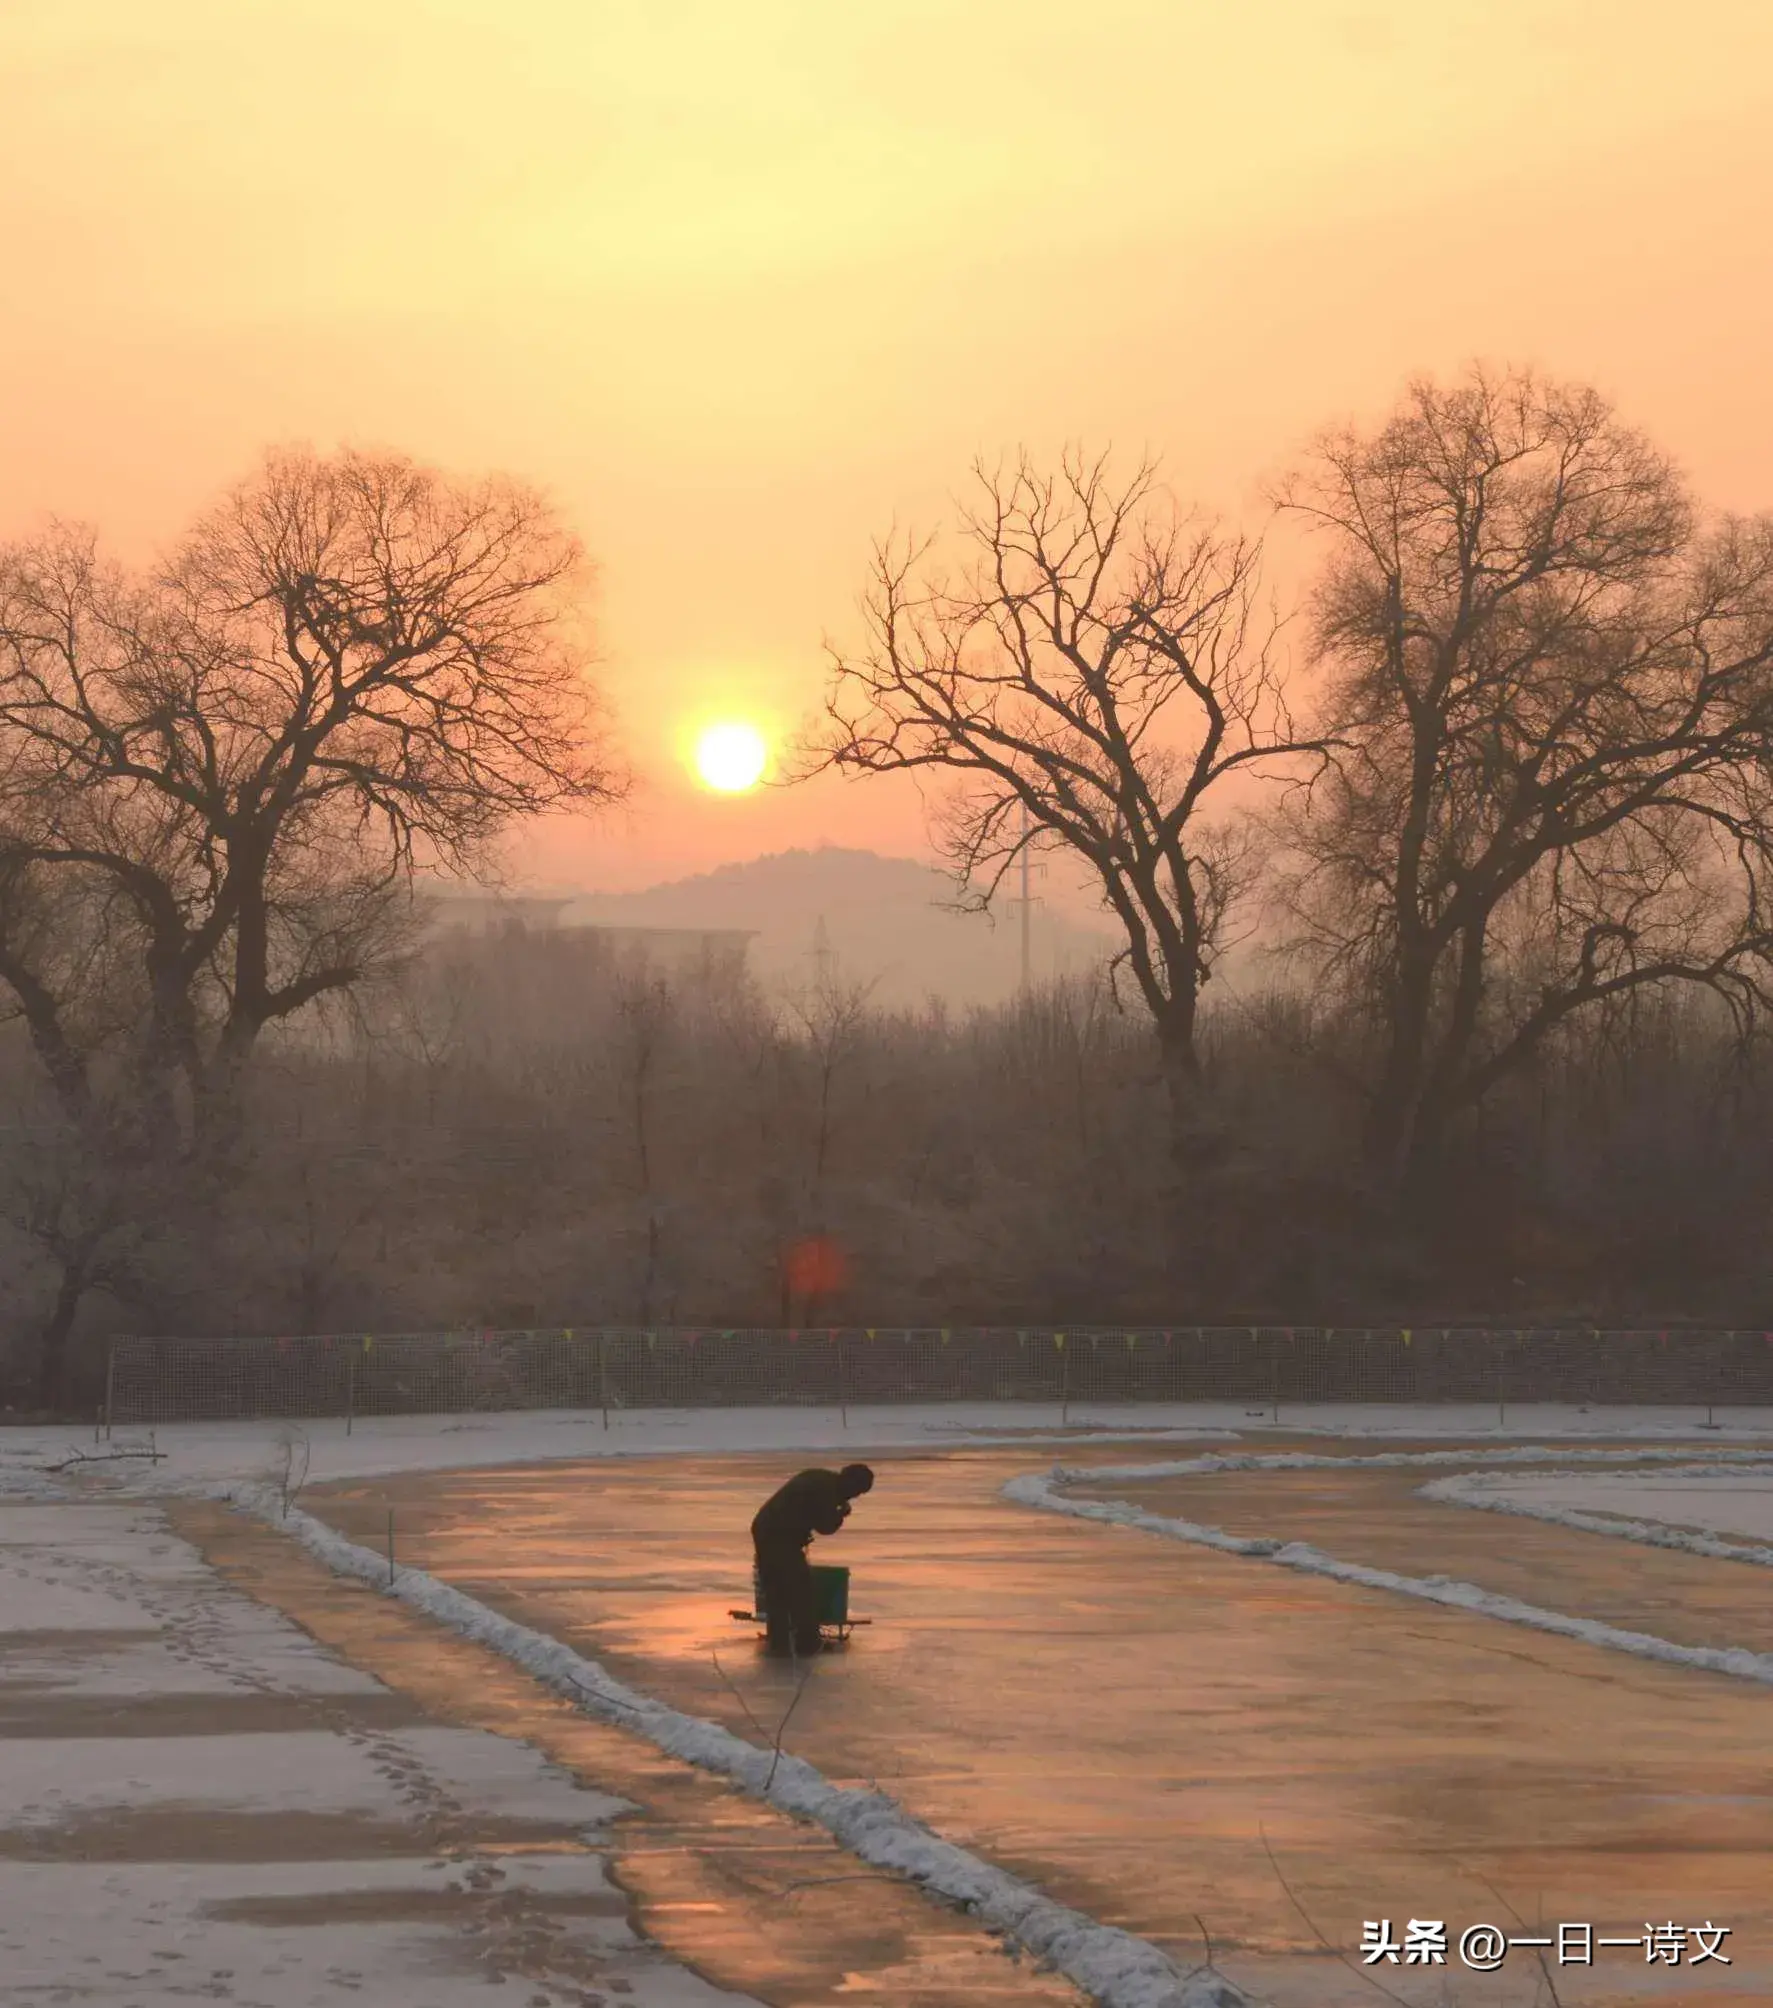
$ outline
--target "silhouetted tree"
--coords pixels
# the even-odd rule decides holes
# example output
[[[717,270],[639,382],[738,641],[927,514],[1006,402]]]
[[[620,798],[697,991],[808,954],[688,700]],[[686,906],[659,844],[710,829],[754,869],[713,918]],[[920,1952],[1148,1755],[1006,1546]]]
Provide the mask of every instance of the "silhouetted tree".
[[[1321,733],[1337,745],[1316,785],[1293,805],[1287,832],[1298,862],[1283,886],[1298,947],[1321,977],[1376,1016],[1379,1047],[1368,1084],[1367,1159],[1393,1185],[1430,1158],[1450,1121],[1524,1066],[1574,1017],[1671,981],[1708,986],[1746,1023],[1768,998],[1766,869],[1773,852],[1773,527],[1767,520],[1700,525],[1675,470],[1590,390],[1477,370],[1451,388],[1420,381],[1379,431],[1333,433],[1281,499],[1334,539],[1312,606],[1316,648],[1329,680]]]
[[[1237,772],[1275,769],[1319,748],[1294,732],[1258,596],[1258,549],[1248,541],[1184,519],[1149,467],[1117,480],[1105,461],[1068,456],[1054,475],[1022,459],[1008,473],[976,469],[978,501],[961,516],[964,563],[950,572],[934,544],[877,546],[862,650],[833,652],[824,728],[815,751],[824,766],[861,773],[922,772],[956,784],[941,801],[939,848],[974,904],[988,908],[1029,845],[1062,845],[1082,863],[1125,934],[1120,957],[1154,1025],[1179,1146],[1207,1134],[1196,1028],[1200,996],[1224,945],[1227,917],[1256,867],[1249,837],[1222,808],[1221,785]]]
[[[0,552],[0,865],[63,900],[77,886],[100,921],[107,957],[127,963],[134,991],[126,1071],[137,1093],[141,1147],[166,1162],[225,1149],[234,1133],[241,1070],[265,1029],[352,985],[411,938],[415,871],[476,868],[515,817],[609,798],[620,784],[599,747],[578,612],[582,554],[537,496],[505,481],[458,484],[396,457],[276,455],[193,530],[156,573],[135,579],[101,560],[91,535],[63,529]],[[35,932],[0,901],[0,967],[74,1134],[91,1137],[77,987],[60,984]]]

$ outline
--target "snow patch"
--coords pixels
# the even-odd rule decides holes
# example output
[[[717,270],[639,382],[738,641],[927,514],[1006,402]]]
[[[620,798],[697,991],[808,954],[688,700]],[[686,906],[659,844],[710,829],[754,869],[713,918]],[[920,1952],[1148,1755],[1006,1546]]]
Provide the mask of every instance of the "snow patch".
[[[343,1737],[329,1728],[215,1735],[17,1737],[0,1740],[0,1799],[11,1822],[23,1826],[60,1825],[78,1816],[146,1802],[180,1807],[181,1811],[334,1814],[398,1820],[412,1811],[408,1772],[422,1772],[449,1796],[474,1807],[477,1814],[581,1827],[604,1824],[628,1809],[625,1800],[587,1789],[528,1746],[472,1730],[427,1724],[379,1731],[373,1741]]]
[[[1694,1449],[1617,1448],[1613,1449],[1558,1448],[1527,1444],[1493,1449],[1369,1453],[1355,1456],[1299,1452],[1208,1453],[1194,1458],[1143,1465],[1119,1464],[1090,1467],[1054,1466],[1052,1477],[1063,1484],[1141,1482],[1240,1471],[1329,1470],[1449,1466],[1630,1465],[1674,1464],[1693,1468]],[[1706,1452],[1706,1467],[1767,1467],[1770,1458],[1766,1449],[1720,1447]]]
[[[490,1986],[506,1977],[499,1958],[519,1951],[487,1898],[477,1910],[471,1860],[398,1858],[265,1863],[7,1862],[0,1905],[0,1955],[5,1961],[7,1996],[17,2002],[75,2002],[161,2008],[206,2000],[255,2008],[350,2008],[350,2004],[423,2004],[423,2008],[487,2008]],[[631,2008],[759,2008],[753,1998],[717,1988],[664,1956],[627,1926],[623,1902],[594,1856],[544,1857],[500,1856],[497,1894],[507,1901],[553,1891],[583,1900],[551,1947],[573,1979],[505,1988],[490,1999],[623,2001]]]
[[[491,1983],[527,1976],[530,2002],[624,1998],[647,2008],[757,2008],[747,1997],[712,1987],[632,1930],[625,1898],[608,1876],[609,1824],[629,1802],[585,1787],[525,1742],[425,1721],[387,1726],[308,1698],[389,1690],[331,1656],[290,1621],[227,1586],[154,1507],[131,1503],[8,1504],[0,1509],[0,1686],[29,1719],[0,1736],[0,1934],[6,1999],[120,2003],[226,2001],[273,2008],[422,2000],[428,2008],[477,2008]],[[134,1734],[125,1710],[73,1708],[58,1729],[58,1703],[98,1692],[175,1702],[205,1733]],[[282,1701],[273,1717],[308,1727],[241,1730],[200,1700],[220,1691]],[[330,1823],[320,1859],[278,1860],[280,1823],[308,1814]],[[543,1822],[557,1851],[536,1855],[485,1830],[493,1818]],[[214,1821],[241,1819],[237,1860],[213,1860]],[[544,1940],[534,1932],[533,1892],[564,1898]],[[193,1861],[156,1858],[181,1828],[200,1843]],[[87,1859],[86,1821],[109,1830]]]
[[[1773,1525],[1773,1485],[1756,1492],[1750,1504],[1737,1489],[1716,1497],[1720,1477],[1740,1485],[1739,1472],[1721,1473],[1711,1464],[1681,1465],[1627,1479],[1559,1468],[1537,1475],[1528,1490],[1518,1480],[1480,1472],[1434,1481],[1420,1490],[1423,1497],[1478,1510],[1515,1515],[1712,1558],[1773,1568],[1773,1545],[1727,1539],[1724,1530],[1758,1531],[1761,1520]],[[1748,1469],[1773,1473],[1773,1464],[1762,1463]],[[1660,1517],[1632,1517],[1658,1508]]]
[[[1389,1404],[1258,1405],[1241,1402],[1161,1403],[1072,1402],[1063,1420],[1059,1403],[967,1402],[816,1408],[653,1410],[571,1410],[356,1418],[348,1435],[344,1418],[315,1419],[298,1425],[310,1458],[310,1484],[404,1473],[555,1461],[699,1454],[789,1453],[847,1457],[877,1449],[999,1447],[1012,1440],[1033,1445],[1224,1441],[1281,1433],[1347,1440],[1393,1437],[1529,1442],[1550,1437],[1642,1441],[1694,1437],[1699,1411],[1679,1408],[1591,1410],[1577,1407]],[[47,1467],[80,1454],[68,1477],[83,1485],[102,1484],[116,1496],[157,1497],[220,1482],[270,1484],[283,1460],[284,1423],[264,1419],[119,1428],[103,1443],[65,1428],[0,1427],[0,1496],[67,1496]],[[1773,1440],[1773,1410],[1729,1410],[1721,1434],[1749,1442]]]

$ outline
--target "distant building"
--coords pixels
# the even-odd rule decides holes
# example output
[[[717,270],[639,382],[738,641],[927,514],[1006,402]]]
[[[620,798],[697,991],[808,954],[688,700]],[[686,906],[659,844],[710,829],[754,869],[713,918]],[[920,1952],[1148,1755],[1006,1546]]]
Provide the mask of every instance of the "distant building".
[[[561,914],[572,904],[571,899],[505,895],[500,893],[447,891],[426,895],[424,901],[430,912],[433,934],[455,933],[478,936],[554,931],[559,927]]]
[[[756,930],[602,924],[571,919],[569,912],[576,902],[571,898],[449,892],[430,897],[432,939],[442,942],[511,941],[541,936],[575,950],[629,966],[644,964],[671,973],[736,973],[745,969]]]

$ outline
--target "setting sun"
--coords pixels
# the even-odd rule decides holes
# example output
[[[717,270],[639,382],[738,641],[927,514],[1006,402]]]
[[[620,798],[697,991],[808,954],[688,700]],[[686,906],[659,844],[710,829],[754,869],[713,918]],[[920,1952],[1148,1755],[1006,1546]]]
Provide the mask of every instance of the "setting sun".
[[[705,785],[718,792],[732,794],[747,792],[761,779],[767,760],[767,747],[763,736],[752,724],[724,723],[709,727],[698,739],[695,757],[696,770]]]

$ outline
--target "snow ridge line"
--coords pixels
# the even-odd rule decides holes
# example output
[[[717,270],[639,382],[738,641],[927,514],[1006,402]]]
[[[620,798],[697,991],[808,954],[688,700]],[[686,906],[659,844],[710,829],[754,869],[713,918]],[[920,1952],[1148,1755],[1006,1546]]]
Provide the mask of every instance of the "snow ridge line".
[[[1773,1546],[1729,1540],[1721,1536],[1586,1511],[1578,1507],[1562,1507],[1513,1499],[1487,1491],[1483,1476],[1455,1477],[1433,1481],[1421,1489],[1419,1496],[1476,1510],[1527,1517],[1654,1546],[1693,1553],[1709,1558],[1773,1567]],[[1695,1464],[1676,1468],[1669,1475],[1679,1475],[1683,1468],[1699,1474],[1717,1468],[1713,1465]],[[1567,1475],[1555,1468],[1545,1474],[1551,1477]]]
[[[1378,1452],[1347,1456],[1307,1452],[1269,1452],[1207,1453],[1188,1459],[1141,1465],[1120,1464],[1085,1467],[1055,1465],[1052,1476],[1058,1483],[1101,1482],[1110,1479],[1141,1481],[1233,1471],[1462,1466],[1669,1464],[1697,1469],[1729,1465],[1760,1466],[1773,1461],[1768,1448],[1720,1446],[1706,1450],[1703,1463],[1697,1463],[1692,1446],[1675,1449],[1638,1448],[1592,1449],[1520,1445],[1494,1449]]]
[[[1444,1576],[1411,1577],[1341,1560],[1306,1543],[1235,1535],[1202,1523],[1153,1514],[1121,1500],[1092,1501],[1066,1496],[1063,1487],[1087,1478],[1099,1482],[1127,1474],[1127,1467],[1110,1466],[1013,1477],[1002,1489],[1005,1497],[1034,1508],[1153,1533],[1353,1585],[1400,1594],[1660,1662],[1714,1672],[1773,1687],[1773,1657],[1742,1648],[1689,1647],[1651,1635],[1557,1612]],[[1207,1468],[1249,1468],[1271,1461],[1276,1468],[1302,1468],[1294,1459],[1279,1457],[1272,1460],[1190,1460],[1186,1466],[1145,1467],[1143,1476],[1186,1475]],[[1307,1459],[1305,1468],[1344,1463],[1387,1464],[1448,1461],[1444,1453],[1400,1454],[1368,1459]],[[1540,1458],[1551,1462],[1558,1453],[1539,1451]]]
[[[515,1622],[423,1571],[401,1566],[390,1584],[388,1558],[354,1543],[265,1486],[210,1487],[209,1495],[241,1508],[287,1532],[336,1573],[366,1582],[517,1664],[592,1715],[643,1737],[666,1753],[732,1780],[750,1795],[819,1825],[861,1860],[902,1877],[978,1917],[1054,1967],[1106,2008],[1256,2008],[1250,1997],[1222,1975],[1203,1969],[1183,1974],[1156,1945],[1074,1911],[935,1834],[885,1793],[835,1786],[806,1761],[748,1743],[716,1723],[684,1713],[628,1686],[560,1641]]]

